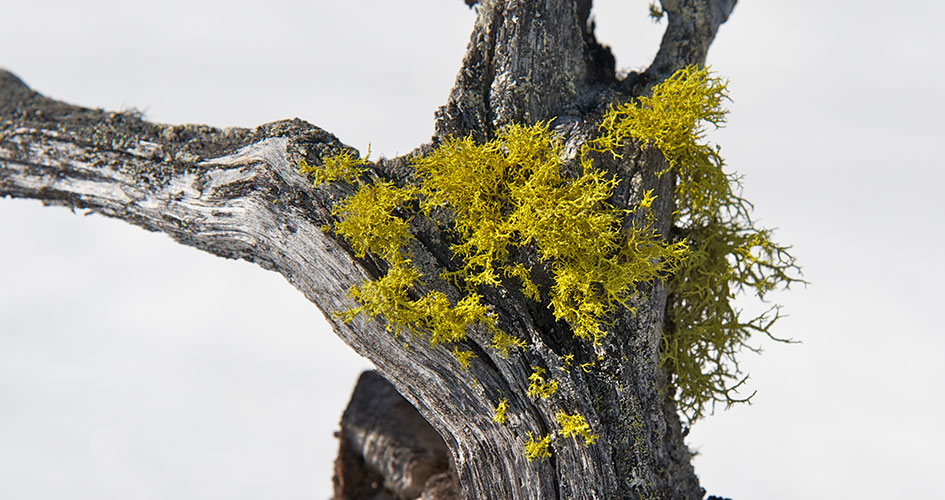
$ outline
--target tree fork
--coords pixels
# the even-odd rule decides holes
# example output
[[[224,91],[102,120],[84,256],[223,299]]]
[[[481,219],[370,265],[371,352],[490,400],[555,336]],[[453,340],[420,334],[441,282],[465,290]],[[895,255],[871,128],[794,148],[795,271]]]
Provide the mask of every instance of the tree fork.
[[[466,498],[526,499],[703,498],[672,401],[658,392],[664,376],[656,363],[666,293],[659,283],[645,289],[636,314],[619,317],[601,347],[576,340],[568,329],[513,295],[490,289],[483,296],[495,306],[503,329],[529,342],[529,348],[504,359],[489,348],[487,336],[473,331],[466,343],[477,355],[468,371],[459,370],[451,353],[444,348],[404,347],[382,321],[360,318],[345,324],[332,314],[355,306],[346,290],[379,274],[377,262],[354,257],[348,245],[321,228],[331,221],[331,205],[352,193],[351,187],[340,183],[316,188],[298,172],[298,162],[319,163],[321,158],[349,148],[327,132],[300,120],[280,121],[248,130],[150,124],[131,113],[111,113],[64,104],[39,95],[10,73],[0,71],[0,194],[100,213],[168,234],[177,241],[223,257],[244,259],[281,274],[325,313],[338,336],[368,359],[445,439]],[[658,56],[648,71],[619,82],[614,75],[612,55],[596,41],[588,21],[590,1],[549,0],[542,2],[507,0],[481,2],[469,49],[448,102],[438,113],[435,143],[451,135],[490,139],[503,124],[558,119],[552,124],[572,153],[596,131],[596,120],[610,102],[635,96],[681,67],[701,63],[719,25],[732,10],[734,0],[663,0],[670,22]],[[629,206],[650,188],[661,203],[653,208],[664,235],[670,226],[672,186],[669,176],[656,176],[666,165],[659,151],[628,146],[622,161],[606,166],[622,178],[622,196],[614,204]],[[530,462],[521,453],[526,432],[555,433],[555,410],[563,405],[585,416],[600,440],[587,448],[573,439],[556,439],[550,460]],[[455,297],[451,285],[434,278],[451,257],[443,235],[429,222],[417,217],[411,255],[433,287]],[[558,395],[547,400],[532,400],[525,395],[532,365],[542,367],[562,385]],[[408,157],[372,162],[367,175],[378,179],[404,179]],[[495,425],[490,417],[499,398],[509,400],[508,425]],[[570,353],[583,362],[597,361],[587,371],[568,365],[561,356]]]

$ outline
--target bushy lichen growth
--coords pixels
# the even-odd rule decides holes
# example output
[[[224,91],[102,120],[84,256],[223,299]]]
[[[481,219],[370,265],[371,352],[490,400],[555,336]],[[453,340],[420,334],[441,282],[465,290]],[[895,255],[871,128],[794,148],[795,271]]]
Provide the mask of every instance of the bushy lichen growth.
[[[357,192],[334,206],[334,231],[346,241],[357,258],[373,259],[381,275],[350,290],[358,306],[342,314],[347,321],[362,313],[383,318],[392,332],[426,338],[432,346],[449,344],[461,370],[469,369],[473,352],[456,347],[473,327],[492,333],[491,347],[503,358],[528,344],[502,330],[484,298],[485,289],[506,288],[548,308],[556,320],[566,323],[575,336],[598,347],[606,339],[608,326],[615,314],[632,309],[630,301],[640,285],[662,279],[670,288],[659,358],[671,376],[671,386],[683,412],[692,420],[701,417],[714,402],[738,402],[735,391],[744,381],[734,357],[754,331],[767,333],[778,316],[777,306],[755,318],[744,320],[732,304],[736,291],[752,291],[762,299],[767,292],[798,280],[794,260],[786,247],[772,243],[770,230],[756,228],[749,216],[750,205],[740,197],[737,178],[726,172],[718,148],[705,142],[705,125],[721,126],[725,121],[726,83],[703,68],[685,68],[653,88],[651,95],[612,107],[602,118],[598,135],[581,146],[577,159],[567,160],[561,142],[546,123],[508,125],[497,132],[494,140],[478,143],[470,137],[446,139],[428,154],[411,159],[412,171],[401,185],[370,179],[366,161],[346,152],[323,160],[323,167],[301,166],[314,175],[316,184],[336,180],[357,184]],[[620,209],[610,202],[621,180],[597,167],[593,160],[603,154],[619,159],[630,142],[657,148],[667,160],[667,168],[657,175],[672,175],[675,184],[673,234],[658,234],[651,210],[654,194],[645,191],[635,205]],[[425,283],[409,252],[413,217],[428,217],[440,225],[454,257],[451,269]],[[596,438],[582,415],[557,414],[563,437],[583,437],[588,445]],[[545,378],[542,368],[532,368],[527,396],[545,400],[559,389],[556,381]],[[550,434],[536,441],[531,434],[525,450],[529,460],[549,456]],[[431,281],[441,278],[454,285],[459,295],[451,299]],[[504,422],[507,401],[501,401],[492,420]],[[592,360],[578,365],[587,373],[595,366]],[[567,354],[562,359],[568,367],[574,360]]]
[[[337,233],[348,241],[357,257],[364,258],[368,253],[381,258],[395,266],[405,266],[408,260],[404,246],[412,236],[409,229],[409,222],[394,213],[412,200],[414,190],[401,188],[388,181],[375,184],[363,185],[351,196],[332,207],[332,213],[338,220],[334,227]]]
[[[549,397],[558,391],[558,382],[544,377],[545,370],[540,367],[533,367],[533,373],[528,377],[529,385],[526,393],[528,397],[535,399],[544,399]]]
[[[629,138],[657,147],[663,154],[675,179],[674,241],[687,243],[691,253],[670,278],[665,330],[661,342],[661,361],[670,372],[680,408],[690,420],[699,419],[716,401],[728,404],[747,400],[737,396],[736,391],[747,379],[738,368],[736,354],[746,347],[751,333],[770,333],[770,328],[778,318],[778,305],[754,318],[744,319],[734,305],[736,292],[750,291],[762,300],[768,291],[800,281],[798,269],[788,247],[773,243],[770,230],[757,227],[749,217],[750,204],[740,196],[740,185],[736,176],[726,172],[718,148],[705,141],[706,125],[722,126],[727,112],[721,104],[727,99],[727,83],[704,68],[689,67],[679,71],[653,88],[651,95],[613,108],[603,117],[601,136],[590,143],[594,150],[616,154]]]
[[[367,160],[356,156],[350,151],[346,150],[341,153],[321,159],[323,164],[314,166],[310,165],[303,159],[299,162],[300,172],[304,174],[314,174],[314,178],[313,182],[316,186],[323,183],[340,180],[350,183],[355,183],[363,172],[365,166],[370,165]]]
[[[390,331],[427,335],[433,344],[462,341],[467,327],[482,323],[493,330],[493,348],[506,357],[510,349],[525,347],[524,342],[496,328],[476,289],[480,286],[505,286],[507,280],[516,280],[523,296],[546,303],[557,319],[568,322],[575,336],[598,343],[606,334],[603,321],[616,310],[625,306],[639,284],[668,276],[680,264],[686,252],[685,242],[667,244],[650,224],[626,223],[630,220],[651,220],[634,214],[649,211],[650,195],[629,210],[618,209],[608,202],[619,180],[596,168],[588,156],[582,155],[579,176],[566,176],[563,171],[565,161],[560,142],[545,122],[529,126],[513,124],[502,129],[494,140],[478,144],[470,138],[449,139],[428,154],[413,159],[414,183],[399,187],[390,182],[362,183],[356,193],[333,207],[336,233],[348,242],[357,257],[373,256],[388,264],[387,273],[376,280],[353,288],[351,294],[361,305],[344,314],[347,320],[360,313],[386,318]],[[425,215],[445,211],[452,222],[451,232],[456,236],[450,248],[462,266],[443,275],[460,285],[466,296],[453,304],[440,292],[432,291],[416,300],[410,297],[421,275],[411,264],[405,248],[410,238],[410,206],[417,206]],[[316,175],[316,183],[331,178],[360,181],[352,172],[365,162],[346,153],[326,159],[324,169],[305,167]],[[513,256],[531,250],[554,282],[543,292],[532,278],[533,269]]]
[[[564,412],[559,412],[555,415],[560,428],[558,433],[564,437],[580,437],[584,438],[584,445],[588,446],[596,442],[598,436],[592,433],[589,425],[583,416],[579,414],[570,415]]]
[[[507,399],[503,398],[499,402],[495,409],[493,414],[492,421],[499,424],[503,424],[507,421],[507,417],[506,413],[508,408],[508,403]]]
[[[529,431],[528,433],[528,440],[525,442],[524,449],[525,456],[528,461],[541,460],[551,457],[550,446],[551,435],[547,434],[537,440],[534,437],[533,433]]]
[[[544,122],[531,126],[512,124],[502,129],[494,140],[478,145],[471,137],[447,140],[428,155],[415,159],[422,209],[428,214],[437,209],[449,209],[458,237],[451,250],[462,261],[462,268],[449,274],[471,287],[479,285],[503,286],[502,276],[518,278],[523,295],[538,301],[543,297],[527,266],[511,258],[516,251],[533,248],[539,260],[551,271],[553,283],[546,293],[548,305],[556,319],[568,322],[577,337],[597,342],[606,334],[601,321],[626,303],[639,284],[669,275],[685,255],[685,243],[669,244],[649,225],[624,224],[627,217],[638,211],[649,211],[650,197],[628,211],[615,208],[609,201],[619,180],[596,168],[588,156],[581,157],[580,174],[573,178],[563,174],[564,158],[560,142]]]
[[[369,255],[383,260],[388,266],[387,273],[375,280],[351,288],[350,294],[360,305],[341,314],[347,322],[362,312],[373,317],[380,316],[387,321],[388,329],[398,334],[406,331],[418,336],[426,336],[432,345],[457,342],[465,339],[467,326],[480,323],[491,327],[493,322],[479,294],[472,291],[454,304],[441,292],[433,290],[416,299],[410,294],[421,275],[411,262],[405,246],[411,238],[409,220],[401,215],[408,213],[406,205],[416,200],[417,189],[412,187],[399,187],[390,182],[378,182],[371,184],[362,184],[354,194],[334,206],[331,213],[338,219],[334,226],[335,231],[349,243],[356,257],[363,258]],[[326,164],[360,164],[344,156],[327,158]],[[456,357],[462,368],[468,367],[469,356],[461,354]]]
[[[416,330],[415,324],[420,318],[416,302],[409,296],[409,290],[420,274],[415,268],[403,264],[392,265],[386,274],[374,281],[368,281],[358,286],[352,287],[349,294],[362,305],[340,314],[345,321],[350,321],[360,313],[365,313],[372,317],[380,316],[386,319],[388,330],[400,334],[405,328],[411,331]]]
[[[476,357],[472,351],[464,350],[454,347],[452,353],[457,362],[463,370],[468,370],[471,364],[471,359]]]

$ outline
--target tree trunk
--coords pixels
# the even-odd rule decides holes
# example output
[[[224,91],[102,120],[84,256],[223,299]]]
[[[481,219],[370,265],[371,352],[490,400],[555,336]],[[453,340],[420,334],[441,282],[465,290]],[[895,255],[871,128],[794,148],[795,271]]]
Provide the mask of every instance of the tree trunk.
[[[331,205],[354,192],[344,183],[315,187],[297,170],[299,161],[320,164],[320,158],[348,148],[326,131],[299,120],[279,121],[248,130],[150,124],[133,114],[84,109],[48,99],[29,89],[12,74],[0,71],[0,194],[86,210],[121,219],[222,257],[246,259],[281,274],[325,313],[339,337],[368,359],[442,436],[449,450],[466,499],[533,499],[702,498],[672,400],[659,394],[664,379],[656,359],[667,292],[659,282],[645,288],[637,302],[637,315],[625,314],[610,327],[607,341],[596,347],[575,338],[568,328],[511,292],[483,290],[485,301],[495,307],[502,329],[527,341],[529,348],[504,358],[488,348],[490,336],[474,330],[463,346],[476,354],[468,371],[457,370],[454,357],[445,347],[404,346],[382,320],[359,317],[346,324],[332,314],[357,306],[347,295],[348,288],[380,274],[376,261],[355,257],[349,246],[321,228],[332,222]],[[451,135],[489,139],[505,123],[550,121],[572,153],[596,131],[597,121],[610,103],[639,95],[680,67],[703,63],[710,42],[735,5],[733,0],[663,0],[669,24],[656,60],[646,72],[618,80],[609,50],[598,44],[588,23],[591,0],[481,1],[470,45],[448,102],[438,113],[435,143]],[[664,235],[668,233],[673,208],[671,176],[656,176],[666,165],[658,150],[629,147],[621,160],[605,166],[623,179],[613,203],[629,207],[649,188],[658,196],[654,210]],[[600,439],[587,448],[573,439],[556,439],[550,460],[529,462],[521,452],[528,432],[554,432],[556,411],[583,414]],[[416,217],[411,224],[417,239],[409,251],[426,278],[437,277],[451,257],[445,238],[427,219]],[[530,400],[526,395],[531,366],[544,366],[560,384],[560,390],[549,399]],[[401,182],[409,173],[406,156],[370,164],[368,176]],[[502,397],[508,400],[508,425],[492,423],[493,408]],[[453,284],[432,278],[425,285],[455,299],[459,295]],[[560,357],[571,352],[576,356],[570,366]],[[596,362],[587,372],[577,365]]]

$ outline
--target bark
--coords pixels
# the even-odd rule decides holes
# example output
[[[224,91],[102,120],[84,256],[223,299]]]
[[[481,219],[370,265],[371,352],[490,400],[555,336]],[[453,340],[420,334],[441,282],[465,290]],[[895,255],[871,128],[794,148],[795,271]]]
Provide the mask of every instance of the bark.
[[[421,497],[428,500],[460,500],[458,479],[450,464],[449,451],[445,443],[410,403],[405,400],[389,382],[375,372],[369,371],[362,374],[342,418],[339,433],[340,444],[334,480],[335,500],[357,500],[385,497],[412,500]]]
[[[673,74],[677,69],[693,64],[704,64],[708,50],[721,24],[726,21],[734,8],[737,0],[661,0],[661,6],[667,20],[668,25],[661,42],[659,50],[652,64],[640,75],[633,75],[625,81],[623,86],[634,95],[642,95],[654,84]]]
[[[658,282],[641,290],[637,314],[617,318],[604,345],[597,348],[575,339],[568,328],[512,290],[480,290],[498,315],[498,327],[528,342],[529,348],[503,359],[488,347],[490,334],[472,330],[464,347],[476,353],[469,371],[460,371],[447,348],[415,344],[405,350],[404,339],[390,335],[382,321],[359,318],[345,324],[331,314],[354,307],[346,292],[351,286],[380,275],[384,264],[354,257],[348,246],[322,227],[331,223],[330,206],[353,191],[345,182],[314,188],[295,166],[302,158],[312,164],[346,147],[328,132],[300,120],[285,120],[247,130],[151,124],[132,114],[83,109],[46,98],[29,89],[12,74],[0,70],[0,194],[96,212],[170,235],[179,242],[228,258],[246,259],[281,274],[324,312],[338,335],[380,371],[445,440],[466,498],[527,499],[703,498],[672,402],[658,392],[663,376],[656,362],[666,294]],[[629,98],[680,67],[704,62],[707,47],[734,4],[731,0],[664,0],[670,24],[652,68],[621,82],[614,77],[613,58],[595,39],[589,22],[590,0],[480,1],[470,45],[449,100],[438,114],[435,142],[449,135],[492,136],[503,123],[551,120],[573,155],[578,145],[594,133],[598,116],[611,101]],[[671,176],[655,176],[666,165],[658,151],[629,146],[622,160],[604,164],[623,180],[613,203],[631,205],[649,188],[659,197],[655,210],[666,235],[673,209]],[[425,287],[439,290],[454,300],[460,295],[453,285],[436,278],[451,262],[447,236],[424,217],[415,217],[410,255],[425,277]],[[588,448],[571,439],[556,439],[550,460],[528,462],[521,451],[528,431],[541,435],[556,430],[556,411],[583,414],[601,439]],[[560,384],[559,392],[545,401],[525,397],[531,366],[545,367]],[[365,177],[402,181],[409,173],[406,157],[374,163]],[[490,417],[500,398],[509,400],[508,425],[495,425]],[[575,353],[573,365],[564,365],[561,355]],[[596,362],[588,373],[577,365]]]

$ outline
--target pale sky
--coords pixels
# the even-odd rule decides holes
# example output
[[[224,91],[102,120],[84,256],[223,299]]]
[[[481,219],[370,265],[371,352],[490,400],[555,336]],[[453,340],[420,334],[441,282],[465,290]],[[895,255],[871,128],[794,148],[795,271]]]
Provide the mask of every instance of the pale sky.
[[[775,333],[804,342],[789,346],[758,340],[765,353],[744,355],[755,403],[719,412],[696,425],[687,442],[699,452],[695,467],[707,492],[740,500],[933,498],[941,494],[943,392],[945,341],[938,312],[944,278],[942,205],[945,66],[944,3],[928,0],[899,4],[875,1],[741,1],[709,52],[709,64],[732,82],[729,126],[715,135],[732,170],[740,172],[761,224],[778,227],[776,238],[792,245],[811,285],[776,297],[789,315]],[[334,337],[321,314],[281,277],[244,262],[224,261],[120,222],[8,198],[0,201],[0,497],[20,499],[327,499],[337,442],[332,436],[358,373],[371,365]],[[0,64],[47,96],[89,107],[142,110],[150,121],[250,127],[282,118],[301,117],[375,157],[407,152],[432,134],[433,112],[446,98],[468,41],[473,15],[460,0],[318,2],[169,0],[159,2],[39,0],[1,4]],[[596,1],[599,39],[613,46],[620,67],[637,70],[649,64],[663,29],[646,19],[648,0]]]

